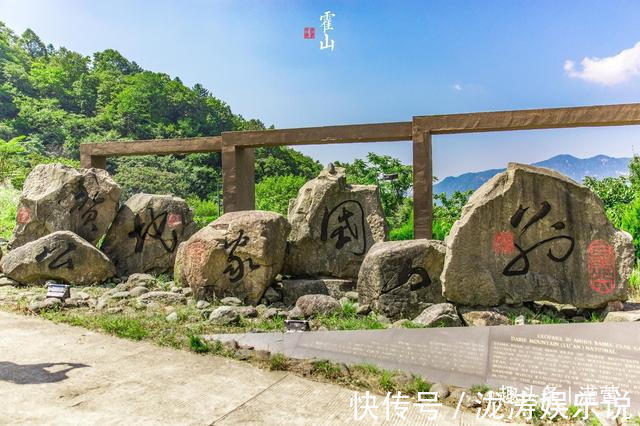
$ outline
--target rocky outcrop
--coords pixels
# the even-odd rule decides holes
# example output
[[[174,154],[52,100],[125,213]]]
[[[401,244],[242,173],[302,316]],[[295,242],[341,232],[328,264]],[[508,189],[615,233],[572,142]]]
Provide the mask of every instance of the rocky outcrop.
[[[193,220],[193,212],[183,199],[167,195],[154,195],[141,193],[133,196],[121,207],[113,224],[106,235],[102,249],[113,262],[119,275],[129,275],[135,273],[166,273],[172,271],[178,246],[196,232],[196,226]]]
[[[453,304],[447,303],[440,303],[427,307],[422,313],[412,320],[413,323],[429,327],[440,327],[461,326],[463,325],[456,308]]]
[[[345,296],[347,292],[355,290],[356,286],[354,280],[349,280],[333,278],[317,278],[315,279],[286,279],[282,281],[282,286],[281,290],[283,303],[288,306],[294,305],[297,300],[302,296],[309,294],[323,294],[328,295],[338,300]]]
[[[607,218],[601,200],[589,189],[552,170],[512,163],[505,172],[497,175],[475,192],[463,210],[461,219],[455,223],[447,240],[448,249],[442,277],[444,293],[446,299],[458,304],[493,306],[503,303],[514,304],[527,301],[544,300],[573,305],[580,308],[598,308],[613,300],[626,300],[628,279],[634,264],[634,251],[630,235],[614,228]]]
[[[445,245],[440,241],[419,239],[410,241],[397,241],[376,243],[367,254],[361,267],[358,279],[358,287],[359,303],[363,305],[367,304],[375,311],[383,314],[391,319],[406,318],[411,318],[419,314],[430,304],[444,302],[440,280],[445,256]]]
[[[25,181],[17,210],[17,221],[9,246],[14,249],[54,232],[66,230],[74,233],[94,245],[105,235],[117,212],[121,189],[104,169],[76,169],[60,164],[40,164],[33,169]]]
[[[284,217],[276,213],[263,211],[239,211],[225,214],[195,234],[187,241],[180,245],[176,259],[174,277],[177,284],[184,286],[190,286],[197,299],[205,298],[233,296],[248,304],[257,304],[265,291],[272,283],[276,275],[281,272],[285,254],[286,240],[290,230],[290,226]]]
[[[292,229],[289,239],[289,248],[285,268],[285,273],[297,276],[317,276],[322,275],[343,278],[356,278],[361,264],[366,254],[373,244],[386,240],[386,223],[378,189],[376,185],[347,185],[344,170],[330,165],[316,178],[306,183],[300,190],[297,198],[290,203],[288,217]]]
[[[48,280],[57,280],[67,283],[78,285],[89,285],[102,282],[114,276],[115,268],[108,258],[91,244],[70,231],[58,231],[26,244],[11,251],[2,258],[0,264],[5,275],[23,284],[43,284]]]

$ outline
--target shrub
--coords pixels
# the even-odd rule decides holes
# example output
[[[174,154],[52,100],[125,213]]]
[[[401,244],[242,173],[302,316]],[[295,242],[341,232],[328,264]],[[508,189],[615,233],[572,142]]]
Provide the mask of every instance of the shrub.
[[[288,210],[289,200],[297,197],[298,191],[306,182],[306,178],[302,176],[285,175],[287,176],[274,176],[266,177],[255,185],[256,199],[256,209],[261,210],[272,211],[287,216]]]
[[[636,258],[640,255],[640,197],[637,197],[625,210],[621,219],[621,228],[630,233],[633,238],[633,242],[635,250]]]
[[[279,371],[286,370],[288,367],[288,363],[286,357],[281,354],[277,353],[272,355],[269,360],[269,366],[270,370]]]
[[[220,216],[218,209],[217,200],[203,200],[196,197],[187,198],[187,202],[194,212],[194,221],[198,227],[201,228],[209,224]]]
[[[0,237],[9,240],[16,223],[16,218],[17,206],[20,194],[19,191],[12,188],[0,188]]]
[[[194,335],[189,335],[189,347],[193,352],[200,353],[206,353],[210,351],[210,349],[209,345],[198,336]]]

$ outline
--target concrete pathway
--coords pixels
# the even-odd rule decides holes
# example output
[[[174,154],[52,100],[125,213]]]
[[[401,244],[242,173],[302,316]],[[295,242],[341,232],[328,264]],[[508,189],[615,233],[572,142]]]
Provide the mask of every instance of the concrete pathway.
[[[283,372],[271,372],[256,368],[248,364],[220,357],[201,356],[184,351],[162,348],[146,342],[135,342],[39,319],[0,312],[0,424],[36,424],[165,425],[184,424],[202,425],[271,424],[275,425],[358,424],[394,424],[489,425],[498,423],[479,420],[469,414],[461,414],[453,421],[454,409],[441,406],[437,422],[428,422],[417,406],[407,411],[407,421],[393,416],[390,422],[384,422],[384,408],[378,409],[379,421],[374,423],[370,416],[356,423],[350,403],[354,392],[340,386],[315,382]]]

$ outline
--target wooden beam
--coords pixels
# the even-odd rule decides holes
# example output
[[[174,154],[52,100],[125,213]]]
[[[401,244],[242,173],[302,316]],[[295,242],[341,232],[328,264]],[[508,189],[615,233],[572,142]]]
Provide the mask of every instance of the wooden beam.
[[[383,123],[316,127],[255,131],[223,132],[222,136],[225,143],[239,147],[260,147],[290,145],[328,144],[386,141],[410,141],[412,137],[412,122],[397,122],[395,123]]]
[[[414,132],[429,131],[433,134],[443,134],[477,132],[541,129],[607,126],[636,125],[640,124],[640,103],[628,104],[559,108],[505,111],[423,116],[414,117]]]
[[[201,137],[177,139],[161,139],[129,141],[117,141],[101,143],[87,143],[79,145],[81,154],[92,156],[122,156],[145,155],[162,155],[213,152],[221,152],[222,140],[221,136],[213,136],[211,137]]]

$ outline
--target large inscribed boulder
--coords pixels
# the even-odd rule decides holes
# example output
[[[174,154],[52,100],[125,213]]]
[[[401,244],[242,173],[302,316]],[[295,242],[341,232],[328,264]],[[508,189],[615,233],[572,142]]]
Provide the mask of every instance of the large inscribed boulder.
[[[17,210],[17,221],[10,244],[14,249],[56,231],[69,230],[95,245],[106,232],[116,215],[121,189],[104,169],[76,169],[60,164],[40,164],[33,169],[25,181]]]
[[[361,264],[367,252],[374,243],[386,240],[386,222],[378,188],[374,185],[347,185],[344,169],[334,167],[330,164],[318,177],[306,183],[300,190],[296,199],[290,202],[288,216],[292,229],[289,239],[288,252],[285,263],[285,273],[298,276],[313,276],[324,275],[342,278],[356,278]]]
[[[16,249],[12,250],[3,257],[0,264],[5,275],[23,284],[42,284],[49,280],[60,280],[66,283],[81,285],[89,285],[102,282],[115,274],[114,266],[106,256],[92,245],[77,235],[69,231],[57,231],[39,239],[25,244]]]
[[[374,244],[368,252],[360,269],[357,288],[360,305],[368,304],[374,311],[379,312],[392,319],[405,318],[413,318],[419,314],[431,304],[444,302],[440,280],[440,276],[443,270],[446,248],[443,242],[434,240],[418,239],[419,240],[382,242]]]
[[[106,235],[102,248],[103,252],[109,256],[115,265],[118,275],[129,275],[135,273],[164,273],[172,271],[178,246],[182,242],[187,240],[196,230],[196,225],[193,221],[193,212],[183,199],[167,195],[156,195],[140,193],[132,196],[120,209],[113,224]]]
[[[225,214],[196,233],[187,241],[180,245],[175,263],[174,276],[176,283],[182,286],[190,286],[197,299],[223,298],[229,296],[236,297],[249,304],[257,304],[283,266],[287,237],[290,231],[290,225],[282,215],[276,213],[263,211],[240,211]]]
[[[461,219],[455,223],[447,240],[448,249],[442,276],[444,295],[447,299],[458,304],[494,306],[503,303],[544,300],[586,308],[600,307],[611,301],[626,299],[628,281],[634,262],[634,252],[631,237],[628,233],[615,229],[607,219],[601,200],[589,189],[552,170],[520,164],[511,163],[506,171],[497,175],[476,191],[463,210]]]

